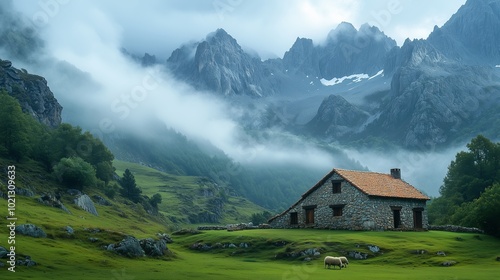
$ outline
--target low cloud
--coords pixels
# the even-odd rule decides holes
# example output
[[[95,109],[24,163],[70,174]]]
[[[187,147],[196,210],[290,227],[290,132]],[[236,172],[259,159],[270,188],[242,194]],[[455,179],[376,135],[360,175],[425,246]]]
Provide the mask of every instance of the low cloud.
[[[197,2],[152,0],[146,5],[139,1],[126,4],[115,1],[93,2],[44,0],[37,5],[24,1],[15,1],[15,6],[20,9],[45,40],[45,55],[39,58],[40,64],[27,64],[19,61],[15,66],[46,77],[50,86],[63,107],[63,119],[82,126],[99,136],[107,135],[127,129],[141,135],[153,135],[149,123],[159,119],[168,126],[195,140],[204,139],[238,161],[247,164],[269,164],[294,163],[326,170],[336,167],[349,168],[350,164],[310,142],[276,129],[265,130],[266,137],[257,137],[243,128],[237,120],[244,109],[208,93],[196,91],[188,85],[174,79],[162,67],[142,68],[119,51],[123,46],[136,53],[147,51],[164,58],[168,57],[172,50],[189,41],[201,39],[219,27],[223,27],[244,46],[255,50],[262,54],[282,56],[299,35],[319,41],[341,21],[348,21],[352,17],[356,27],[371,20],[370,12],[378,12],[386,8],[387,1],[371,4],[366,10],[360,1],[293,1],[265,3],[258,1],[201,1]],[[390,155],[367,151],[345,150],[346,154],[371,170],[386,173],[393,167],[401,167],[404,179],[432,196],[436,196],[450,162],[461,146],[443,152],[423,153],[400,151]],[[397,30],[397,19],[408,10],[408,1],[401,1],[403,10],[381,29],[391,36],[387,30]],[[298,14],[309,20],[297,21]],[[51,2],[49,8],[40,4]]]

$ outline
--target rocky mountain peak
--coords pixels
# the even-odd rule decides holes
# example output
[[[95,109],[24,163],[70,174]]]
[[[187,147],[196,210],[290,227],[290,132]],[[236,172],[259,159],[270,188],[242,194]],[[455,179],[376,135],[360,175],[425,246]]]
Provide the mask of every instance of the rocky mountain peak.
[[[330,42],[335,42],[340,40],[352,38],[352,37],[356,36],[357,32],[358,32],[356,28],[350,23],[346,22],[341,22],[336,28],[330,31],[327,37],[327,41]]]
[[[312,40],[305,38],[300,38],[298,37],[293,45],[290,50],[285,53],[283,59],[283,64],[284,64],[293,71],[295,72],[299,71],[308,75],[316,75],[319,73],[318,64],[318,55]]]
[[[246,95],[257,97],[274,93],[272,88],[268,88],[265,92],[262,87],[269,85],[268,80],[271,72],[265,71],[265,67],[259,59],[245,52],[233,37],[229,35],[224,29],[219,29],[214,32],[209,34],[204,41],[190,45],[186,45],[174,51],[171,56],[167,61],[167,65],[176,76],[186,80],[199,89],[212,91],[223,96],[242,95]]]
[[[319,68],[321,76],[326,79],[364,73],[372,75],[383,69],[386,57],[389,51],[396,46],[396,42],[392,39],[388,37],[377,28],[364,23],[358,31],[350,23],[341,23],[338,27],[330,32],[326,44],[320,48],[320,63]]]
[[[435,28],[428,38],[429,42],[451,57],[473,63],[491,64],[492,60],[500,61],[500,31],[500,0],[468,0],[443,26],[442,28]]]

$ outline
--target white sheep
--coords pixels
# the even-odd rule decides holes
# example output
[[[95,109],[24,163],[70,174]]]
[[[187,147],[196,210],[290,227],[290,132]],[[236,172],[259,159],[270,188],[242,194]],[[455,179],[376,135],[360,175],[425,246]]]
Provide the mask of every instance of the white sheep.
[[[342,262],[344,268],[346,268],[349,263],[348,259],[344,256],[340,256],[342,257],[339,257]]]
[[[335,269],[335,266],[339,266],[339,269],[341,269],[343,264],[342,265],[342,260],[339,258],[338,257],[326,256],[324,260],[325,269],[328,266],[329,269],[332,264]]]

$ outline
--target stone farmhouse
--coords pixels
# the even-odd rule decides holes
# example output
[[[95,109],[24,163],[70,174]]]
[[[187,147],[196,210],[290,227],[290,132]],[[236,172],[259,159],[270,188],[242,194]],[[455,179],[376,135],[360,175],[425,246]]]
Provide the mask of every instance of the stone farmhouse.
[[[393,229],[410,230],[424,230],[428,228],[428,222],[426,210],[426,203],[429,198],[414,187],[401,179],[401,169],[391,169],[391,174],[386,174],[371,172],[334,169],[310,189],[303,194],[301,198],[284,212],[271,218],[268,223],[273,228],[321,228],[355,230],[389,230]]]

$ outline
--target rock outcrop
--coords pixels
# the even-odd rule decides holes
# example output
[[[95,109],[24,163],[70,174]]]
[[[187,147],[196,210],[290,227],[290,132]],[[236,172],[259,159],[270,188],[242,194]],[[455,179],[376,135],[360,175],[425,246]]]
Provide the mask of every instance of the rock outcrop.
[[[348,133],[352,133],[359,129],[363,123],[367,120],[369,116],[367,113],[346,101],[343,97],[335,95],[331,95],[323,100],[316,115],[307,125],[308,129],[314,134],[318,135],[331,137],[336,139],[343,136]]]
[[[120,255],[131,258],[137,258],[146,256],[153,257],[164,256],[168,250],[167,245],[168,239],[164,238],[160,238],[159,240],[155,240],[151,238],[148,238],[140,240],[132,236],[128,236],[120,242],[116,244],[110,244],[106,247],[108,251],[113,251]]]
[[[79,207],[88,212],[96,216],[98,216],[98,213],[92,200],[88,195],[85,194],[77,196],[74,200],[74,203]]]
[[[22,224],[17,226],[16,225],[15,231],[21,234],[26,235],[33,237],[39,238],[40,237],[44,238],[48,236],[47,235],[43,230],[43,229],[35,225],[31,224]]]
[[[0,90],[5,90],[12,96],[18,100],[23,111],[24,112],[32,116],[40,122],[51,127],[56,127],[60,124],[62,119],[61,117],[62,107],[57,101],[47,84],[46,79],[40,76],[30,74],[24,69],[20,70],[13,67],[10,61],[0,59]]]

